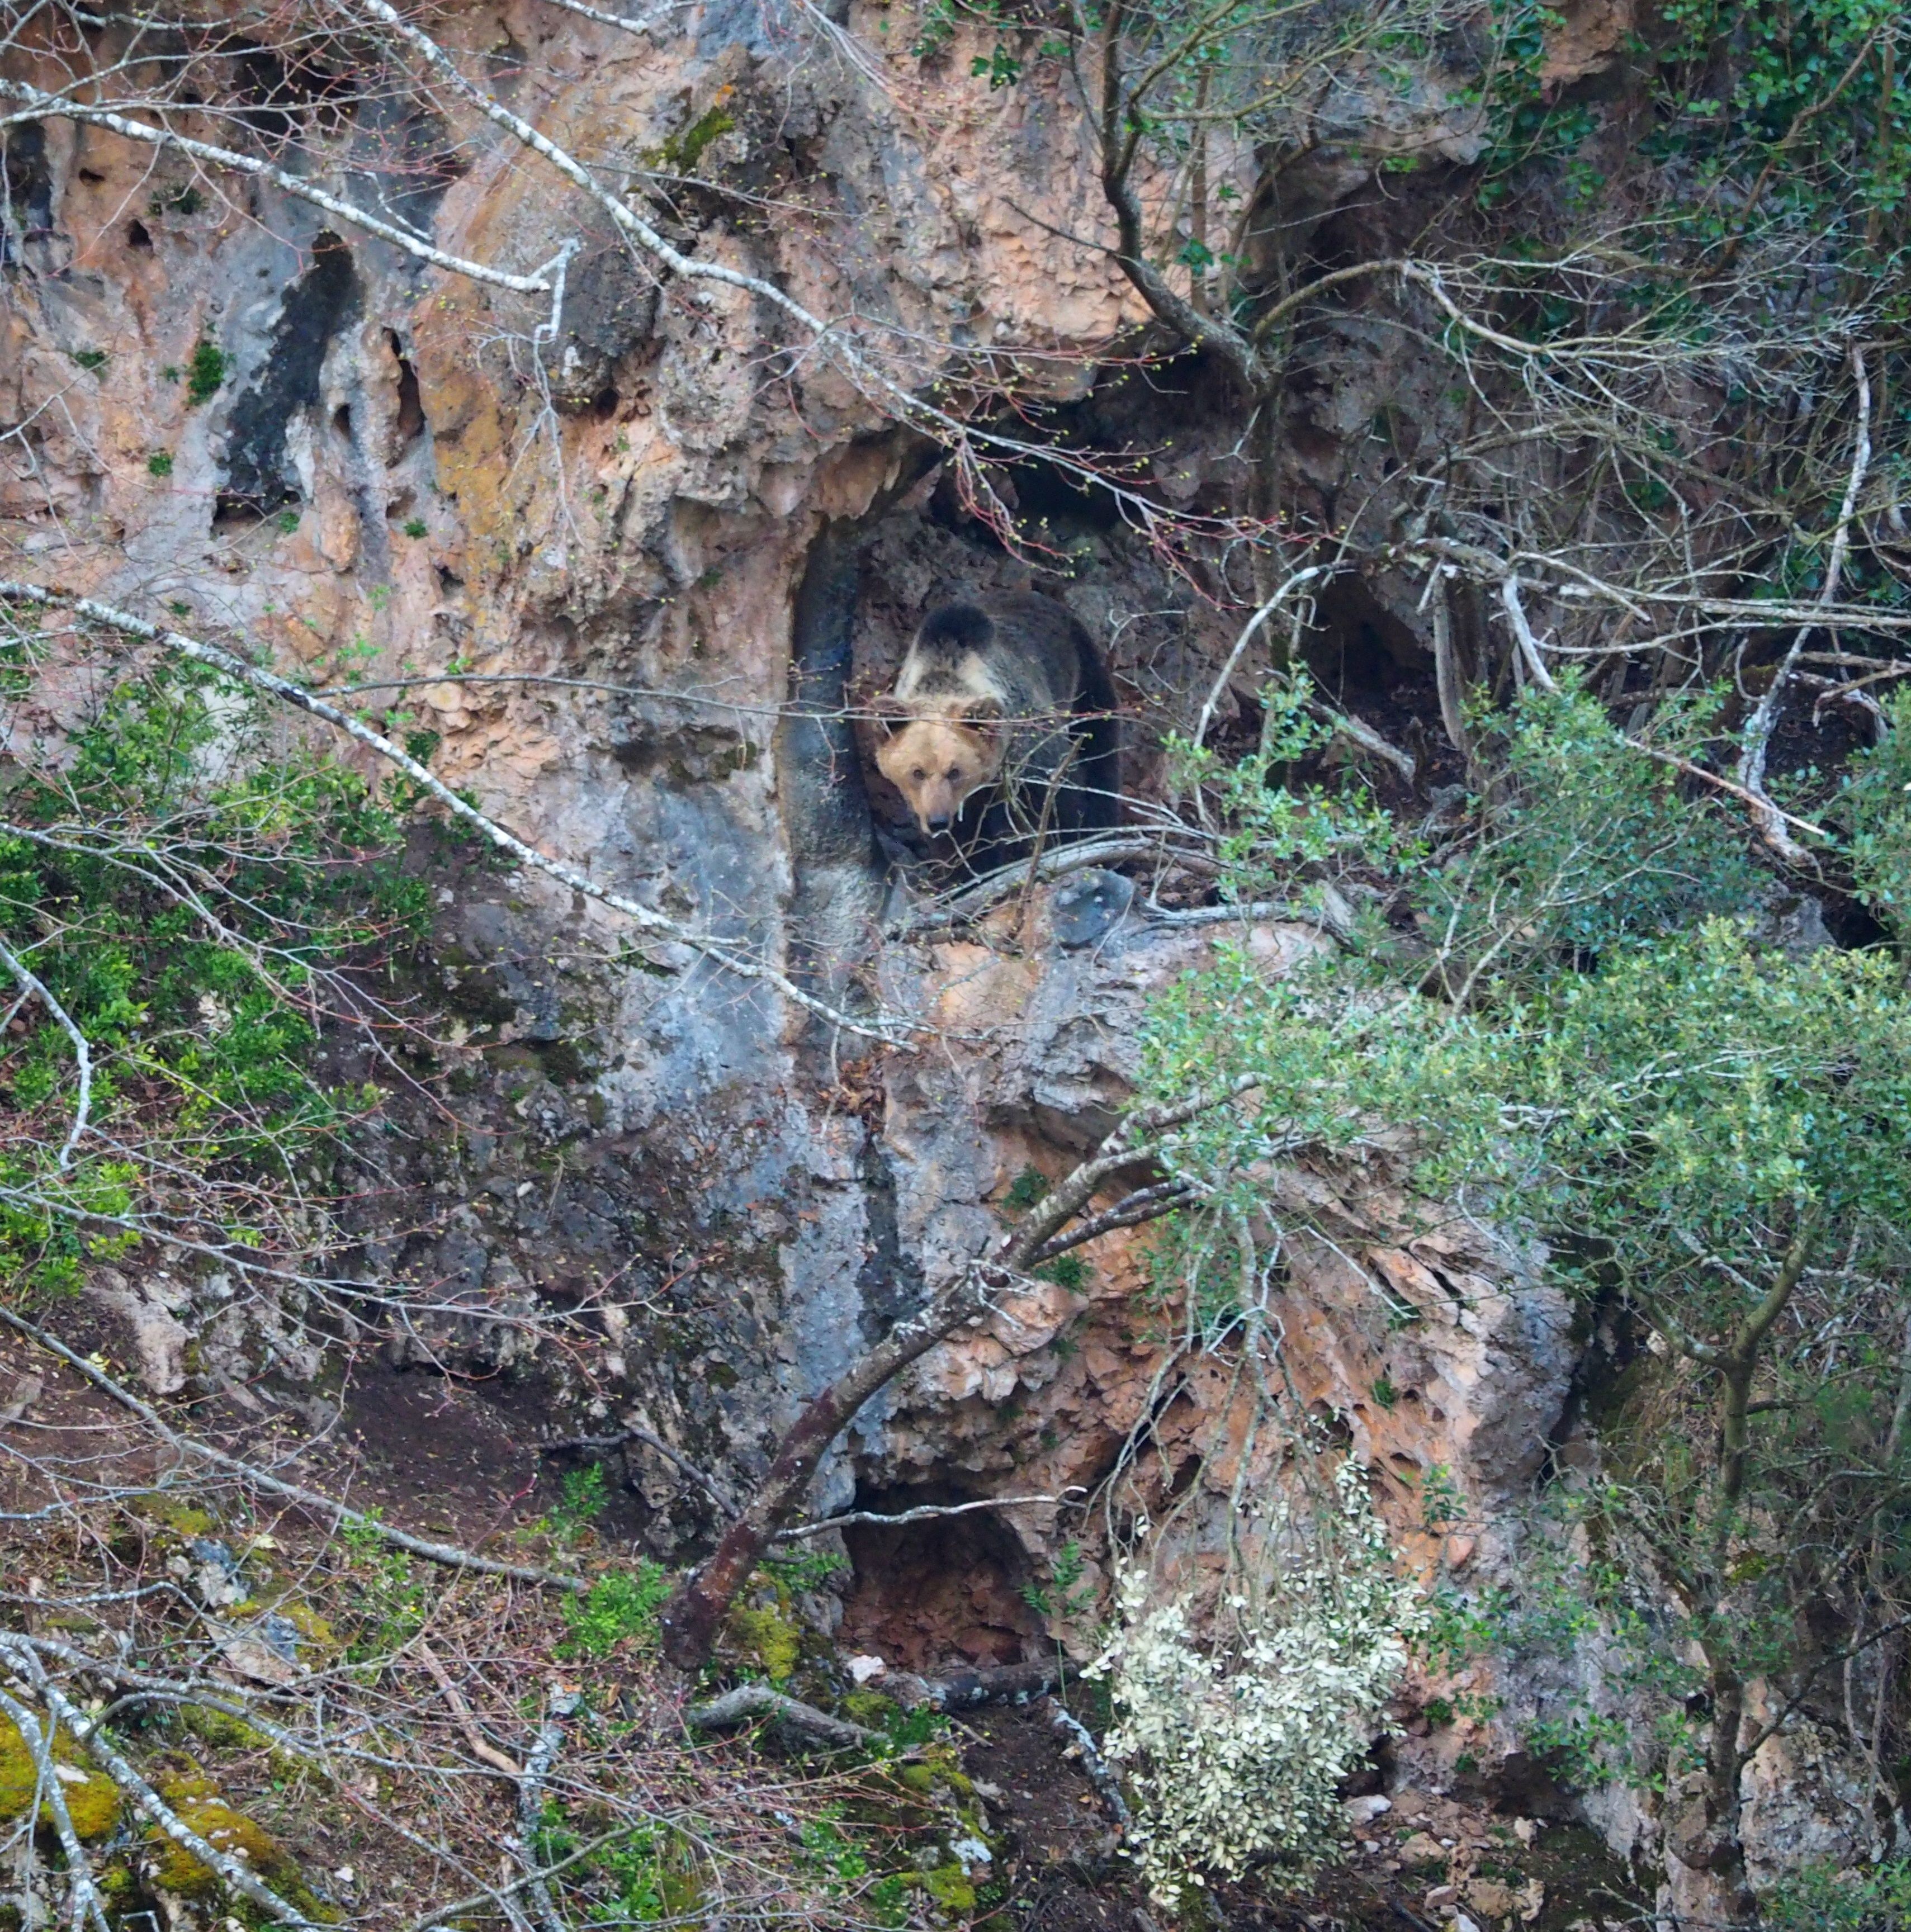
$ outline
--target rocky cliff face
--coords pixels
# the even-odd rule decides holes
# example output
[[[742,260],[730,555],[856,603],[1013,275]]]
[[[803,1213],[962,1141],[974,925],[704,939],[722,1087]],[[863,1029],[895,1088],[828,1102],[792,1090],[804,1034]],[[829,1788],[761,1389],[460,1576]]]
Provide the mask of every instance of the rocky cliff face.
[[[448,252],[530,270],[574,242],[557,329],[541,340],[549,305],[440,272],[267,184],[208,178],[110,131],[52,120],[8,151],[32,230],[5,286],[0,512],[17,568],[249,646],[317,682],[368,686],[438,740],[433,768],[526,838],[609,885],[812,976],[939,1023],[936,1043],[904,1052],[842,1036],[687,952],[640,944],[600,905],[466,858],[446,866],[424,997],[449,1008],[441,1088],[364,1156],[360,1271],[434,1291],[383,1340],[388,1370],[511,1370],[506,1419],[520,1439],[642,1430],[731,1486],[746,1486],[794,1408],[990,1234],[1018,1175],[1059,1172],[1114,1118],[1148,992],[1198,959],[1211,930],[1160,917],[1119,880],[1044,888],[964,939],[883,940],[902,901],[880,836],[898,816],[841,730],[799,714],[886,680],[922,609],[950,592],[1034,583],[1065,598],[1109,650],[1127,706],[1130,789],[1148,790],[1159,734],[1200,706],[1232,629],[1118,518],[1031,471],[1022,504],[1049,546],[1031,565],[995,543],[923,446],[826,365],[784,352],[757,297],[657,274],[512,140],[396,108],[359,126],[340,178]],[[712,0],[638,36],[529,2],[454,8],[447,38],[484,62],[502,97],[566,146],[673,183],[677,236],[830,314],[858,314],[920,344],[925,372],[1000,352],[1088,438],[1141,447],[1167,496],[1197,508],[1234,488],[1232,435],[1214,373],[1192,364],[1142,380],[1120,361],[1144,317],[1110,256],[1074,238],[1102,226],[1092,154],[1054,76],[991,90],[960,32],[939,62],[890,58],[886,9],[853,7],[854,55],[815,15]],[[1277,1310],[1301,1402],[1348,1432],[1411,1558],[1427,1572],[1489,1576],[1511,1558],[1517,1509],[1566,1414],[1577,1352],[1564,1304],[1490,1237],[1414,1238],[1388,1174],[1286,1174],[1335,1201],[1343,1241],[1294,1256]],[[1112,1238],[1078,1287],[1048,1284],[941,1348],[864,1414],[826,1463],[816,1508],[1093,1490],[1148,1420],[1140,1486],[1166,1494],[1196,1467],[1219,1507],[1242,1473],[1228,1376],[1196,1360],[1156,1413],[1168,1337],[1138,1243]],[[1024,1598],[1077,1520],[1042,1504],[903,1538],[857,1532],[844,1636],[906,1663],[1012,1656],[1042,1632]],[[1371,426],[1438,410],[1438,375],[1349,326],[1296,376],[1282,462],[1325,509],[1360,467],[1394,460]],[[1405,105],[1343,88],[1328,142],[1283,179],[1294,223],[1379,220],[1352,206],[1385,154],[1436,171],[1470,154],[1456,94],[1434,76]],[[130,1289],[168,1378],[190,1336],[200,1375],[239,1387],[274,1354],[290,1401],[310,1374],[263,1306],[235,1307],[214,1288]],[[1406,592],[1337,589],[1318,620],[1327,656],[1380,700],[1428,710],[1432,673]],[[706,1542],[716,1504],[658,1449],[626,1440],[621,1528],[664,1557]],[[542,1300],[595,1311],[602,1346],[567,1360],[525,1354],[512,1316]],[[1582,76],[1624,24],[1612,7],[1576,19],[1558,58]],[[1448,1470],[1481,1528],[1428,1528],[1420,1501],[1430,1470]],[[1250,938],[1276,972],[1313,935],[1264,924]],[[1443,1745],[1412,1742],[1406,1760],[1438,1780]],[[45,693],[50,724],[80,700]]]

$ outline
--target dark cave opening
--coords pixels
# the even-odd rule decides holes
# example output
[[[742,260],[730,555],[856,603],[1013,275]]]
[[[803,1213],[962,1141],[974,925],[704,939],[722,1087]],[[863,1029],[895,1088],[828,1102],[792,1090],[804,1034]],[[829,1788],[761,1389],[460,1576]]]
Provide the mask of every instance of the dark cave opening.
[[[838,1640],[845,1648],[881,1656],[890,1664],[920,1671],[937,1670],[956,1661],[985,1666],[1024,1662],[1039,1654],[1046,1642],[1042,1617],[1022,1594],[1034,1580],[1032,1568],[1015,1534],[993,1511],[975,1510],[893,1528],[854,1524],[842,1532],[854,1568]],[[858,1495],[857,1506],[892,1515],[920,1505],[965,1501],[939,1486],[895,1489]]]

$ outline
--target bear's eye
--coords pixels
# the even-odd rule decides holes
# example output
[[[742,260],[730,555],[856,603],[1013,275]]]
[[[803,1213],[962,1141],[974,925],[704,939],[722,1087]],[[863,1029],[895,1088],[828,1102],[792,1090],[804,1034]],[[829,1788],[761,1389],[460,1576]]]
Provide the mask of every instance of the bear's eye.
[[[921,766],[913,769],[910,776],[914,780],[919,782],[925,780],[926,777],[926,772]]]
[[[946,776],[951,782],[958,781],[962,776],[962,769],[958,766],[950,768]]]

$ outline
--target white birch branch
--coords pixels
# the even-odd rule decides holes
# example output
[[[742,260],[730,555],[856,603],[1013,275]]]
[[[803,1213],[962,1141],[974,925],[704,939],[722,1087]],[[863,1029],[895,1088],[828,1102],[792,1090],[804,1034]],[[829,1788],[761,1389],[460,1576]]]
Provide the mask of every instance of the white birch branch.
[[[56,997],[4,943],[0,940],[0,961],[23,989],[38,998],[67,1034],[74,1048],[78,1073],[79,1088],[73,1123],[56,1161],[58,1169],[63,1172],[70,1168],[74,1148],[89,1125],[92,1067],[90,1046],[83,1033]]]
[[[1819,626],[1809,622],[1800,628],[1744,728],[1738,782],[1755,800],[1754,815],[1763,840],[1780,856],[1794,864],[1808,856],[1788,834],[1784,816],[1766,795],[1765,777],[1768,752],[1784,693],[1807,640]],[[1856,386],[1858,416],[1851,468],[1828,558],[1818,603],[1825,608],[1835,604],[1849,544],[1850,530],[1872,455],[1870,430],[1871,392],[1862,350],[1853,344],[1849,354]]]

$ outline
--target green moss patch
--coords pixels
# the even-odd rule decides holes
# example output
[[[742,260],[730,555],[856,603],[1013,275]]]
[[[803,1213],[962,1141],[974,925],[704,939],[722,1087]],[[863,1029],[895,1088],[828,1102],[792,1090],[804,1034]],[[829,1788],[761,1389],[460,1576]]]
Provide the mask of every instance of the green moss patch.
[[[317,1900],[301,1880],[297,1864],[262,1825],[230,1804],[199,1766],[184,1760],[161,1769],[153,1780],[154,1790],[182,1822],[215,1850],[238,1858],[254,1874],[307,1918],[334,1923],[339,1914]],[[145,1834],[148,1869],[154,1886],[178,1898],[196,1900],[217,1899],[225,1888],[218,1874],[154,1825]]]
[[[920,1883],[940,1906],[950,1912],[966,1912],[974,1910],[977,1901],[975,1886],[960,1863],[952,1863],[922,1874]]]
[[[77,1745],[63,1733],[56,1738],[52,1754],[65,1804],[76,1832],[83,1840],[106,1836],[117,1823],[121,1807],[120,1795],[111,1780],[87,1764]],[[0,1718],[0,1826],[23,1816],[40,1787],[34,1755],[18,1727],[8,1719]],[[39,1824],[51,1825],[53,1816],[43,1792],[38,1818]]]

